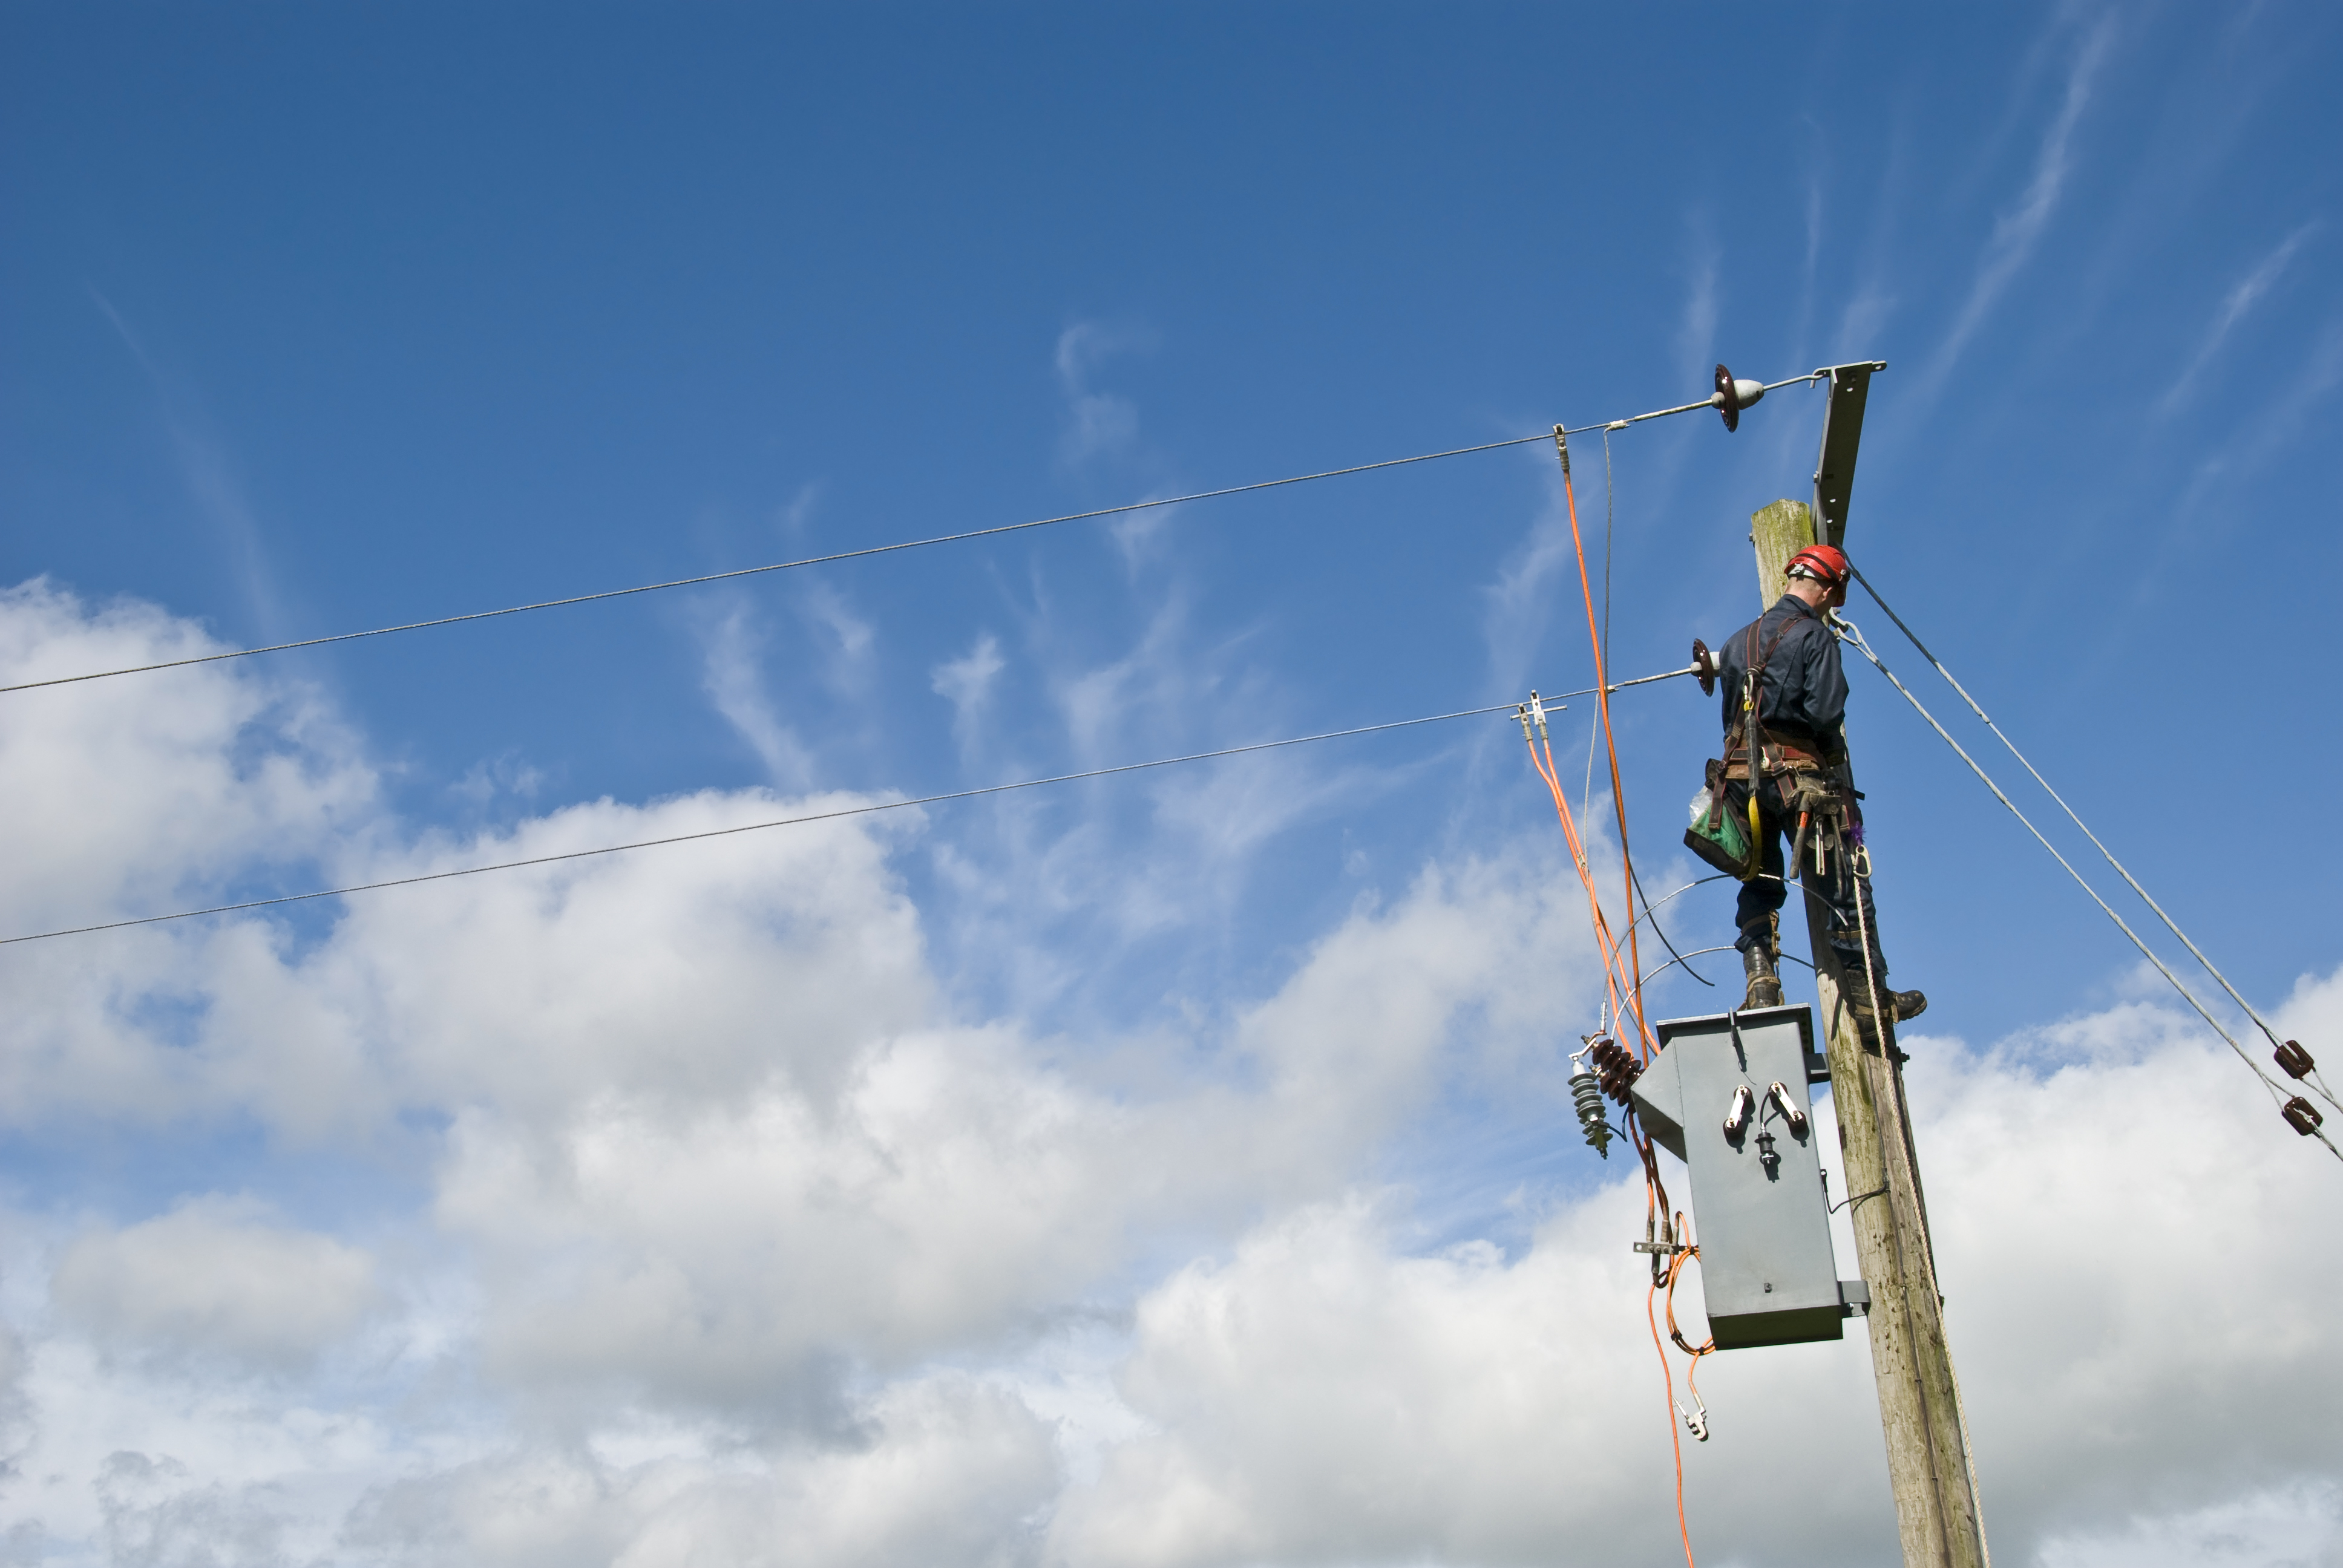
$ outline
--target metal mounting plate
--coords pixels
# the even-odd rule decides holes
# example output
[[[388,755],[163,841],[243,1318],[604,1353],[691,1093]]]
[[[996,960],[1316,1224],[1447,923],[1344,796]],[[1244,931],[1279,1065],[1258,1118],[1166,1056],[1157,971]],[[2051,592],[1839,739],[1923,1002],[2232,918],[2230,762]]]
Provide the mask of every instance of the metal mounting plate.
[[[1885,368],[1885,362],[1862,362],[1829,367],[1828,398],[1817,469],[1813,481],[1818,541],[1842,548],[1871,374]]]

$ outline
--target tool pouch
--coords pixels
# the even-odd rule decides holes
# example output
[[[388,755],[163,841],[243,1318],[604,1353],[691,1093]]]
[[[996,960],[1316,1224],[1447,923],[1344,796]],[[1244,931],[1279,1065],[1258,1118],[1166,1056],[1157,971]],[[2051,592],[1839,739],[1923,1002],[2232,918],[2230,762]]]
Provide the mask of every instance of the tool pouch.
[[[1687,848],[1715,869],[1745,880],[1752,872],[1753,847],[1745,825],[1727,803],[1725,765],[1718,759],[1708,760],[1704,788],[1690,802],[1690,820],[1683,840]]]
[[[1786,806],[1801,825],[1793,862],[1793,875],[1804,876],[1810,869],[1819,873],[1826,871],[1831,854],[1844,850],[1847,801],[1838,787],[1826,774],[1801,770],[1785,776],[1780,782]]]
[[[1844,807],[1840,789],[1826,775],[1811,771],[1801,771],[1788,774],[1783,781],[1789,809],[1793,813],[1835,817],[1842,814]]]

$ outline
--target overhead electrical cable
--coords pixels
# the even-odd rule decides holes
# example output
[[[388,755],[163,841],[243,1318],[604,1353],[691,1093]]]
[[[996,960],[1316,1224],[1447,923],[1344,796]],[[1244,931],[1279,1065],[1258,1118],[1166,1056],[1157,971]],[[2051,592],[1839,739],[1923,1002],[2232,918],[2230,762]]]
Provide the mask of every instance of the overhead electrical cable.
[[[2040,831],[1961,745],[1885,665],[1853,623],[1834,612],[1833,628],[1883,674],[2012,814],[2075,880],[2255,1075],[2284,1112],[2289,1097],[2171,970]],[[2298,1123],[2288,1118],[2289,1125],[2322,1142],[2341,1161],[2343,1153],[2317,1121]]]
[[[2265,1035],[2273,1048],[2283,1055],[2287,1045],[2269,1024],[2215,965],[2085,822],[2058,791],[2055,789],[1862,574],[1850,564],[1852,574],[1924,658],[1951,687],[2100,852],[2103,857]],[[2315,1086],[2332,1105],[2337,1102],[2321,1078]]]
[[[0,686],[0,694],[34,689],[312,648],[591,603],[986,538],[1429,462],[1524,445],[1553,437],[1539,434],[1057,516],[883,544],[795,559],[285,642]],[[1574,428],[1568,433],[1596,429],[1610,430],[1713,406],[1706,400]],[[1768,388],[1816,380],[1828,371],[1821,370],[1768,385]]]
[[[3,946],[291,904],[550,864],[975,798],[1449,721],[1460,719],[1514,710],[1516,703],[1507,703],[1277,739],[1047,777],[845,808],[635,841],[149,916],[2,938]],[[1694,673],[1689,668],[1620,683],[1614,689]]]
[[[1613,429],[1624,427],[1624,423],[1604,426],[1603,432],[1605,482],[1605,518],[1602,645],[1605,668],[1611,656],[1611,597],[1614,555],[1614,486],[1610,439]],[[1684,960],[1655,920],[1652,920],[1654,933],[1692,979],[1713,990],[1715,985]],[[1637,897],[1644,899],[1648,908],[1649,900],[1630,860],[1629,872]],[[1590,739],[1587,776],[1590,794],[1593,750]]]

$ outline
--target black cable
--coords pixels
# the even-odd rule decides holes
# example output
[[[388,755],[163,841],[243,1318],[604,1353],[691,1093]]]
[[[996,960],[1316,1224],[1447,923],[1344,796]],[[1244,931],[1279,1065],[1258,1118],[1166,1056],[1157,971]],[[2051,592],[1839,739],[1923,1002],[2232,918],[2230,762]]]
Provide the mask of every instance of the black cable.
[[[1641,886],[1639,873],[1635,871],[1631,863],[1629,869],[1638,898],[1644,900],[1645,915],[1651,917],[1650,922],[1674,962],[1682,966],[1687,974],[1705,986],[1714,987],[1715,983],[1699,975],[1677,950],[1667,937],[1652,911],[1653,907],[1648,895]]]
[[[1861,1201],[1886,1194],[1889,1190],[1884,1186],[1869,1191],[1854,1195],[1830,1206],[1828,1212],[1835,1213],[1843,1209],[1848,1209]]]

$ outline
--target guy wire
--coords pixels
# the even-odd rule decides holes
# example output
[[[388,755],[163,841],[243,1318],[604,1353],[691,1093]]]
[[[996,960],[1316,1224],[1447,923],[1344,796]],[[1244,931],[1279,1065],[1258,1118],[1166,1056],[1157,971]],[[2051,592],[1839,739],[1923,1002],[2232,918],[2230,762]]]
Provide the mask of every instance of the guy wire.
[[[1924,658],[1938,672],[2101,853],[2106,859],[2268,1038],[2274,1048],[2281,1046],[2280,1039],[2269,1025],[2079,817],[1936,656],[1930,651],[1862,573],[1849,563],[1852,574]]]
[[[1855,647],[1896,689],[1909,703],[2086,892],[2245,1064],[2278,1103],[2283,1105],[2288,1094],[2219,1022],[2193,993],[2049,841],[1988,775],[1879,658],[1854,624],[1835,614],[1832,620],[1842,638]],[[2312,1133],[2341,1161],[2343,1152],[2321,1128]]]

